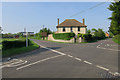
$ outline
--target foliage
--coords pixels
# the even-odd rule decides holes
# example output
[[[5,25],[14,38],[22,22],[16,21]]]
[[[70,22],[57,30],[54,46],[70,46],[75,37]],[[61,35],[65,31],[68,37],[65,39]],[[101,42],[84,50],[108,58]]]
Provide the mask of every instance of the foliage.
[[[118,34],[113,37],[113,41],[119,44],[120,44],[120,34]]]
[[[80,36],[81,38],[83,34],[79,33],[77,36],[79,38]]]
[[[86,34],[79,34],[77,35],[78,39],[79,37],[83,37],[81,38],[87,42],[93,42],[98,40],[105,39],[105,34],[103,30],[99,28],[98,29],[98,30],[93,28],[92,31],[94,31],[94,35],[91,35],[91,30],[88,30]]]
[[[83,34],[82,37],[86,42],[89,42],[93,40],[92,37],[92,35],[88,33],[87,34]]]
[[[44,28],[40,30],[39,33],[40,34],[43,32],[47,32],[47,34],[52,34],[52,32],[49,28],[47,29],[48,28]]]
[[[120,34],[120,2],[115,2],[110,4],[108,9],[111,11],[112,11],[112,17],[108,18],[111,20],[111,24],[109,28],[109,32],[110,32],[114,35]]]
[[[5,50],[12,48],[18,48],[26,46],[26,40],[18,40],[8,41],[6,40],[2,42],[2,49]],[[29,44],[29,39],[28,42]]]
[[[31,51],[35,49],[39,48],[39,45],[38,45],[32,41],[30,39],[29,43],[30,41],[30,45],[27,47],[13,48],[5,50],[2,51],[2,56],[5,57],[6,57],[18,54],[26,52]]]
[[[42,29],[37,33],[36,32],[35,37],[31,37],[34,39],[39,39],[40,41],[42,37],[41,33],[43,32],[47,32],[47,35],[54,33],[48,28],[49,29],[45,28],[44,28]]]
[[[60,39],[65,40],[69,40],[75,36],[75,33],[71,32],[69,33],[59,33],[53,34],[54,39]]]
[[[92,36],[98,40],[104,39],[105,38],[105,34],[103,30],[99,28],[97,29],[99,30],[97,30],[93,28],[92,31],[94,31],[94,36]]]
[[[77,35],[78,39],[79,37],[83,37],[81,38],[83,39],[87,42],[89,42],[93,40],[93,38],[91,34],[89,33],[85,33],[87,34],[79,34]]]
[[[90,28],[88,31],[87,29],[87,33],[90,34],[91,32]]]
[[[6,38],[13,38],[15,36],[11,33],[6,33],[1,35],[3,36],[1,37]]]

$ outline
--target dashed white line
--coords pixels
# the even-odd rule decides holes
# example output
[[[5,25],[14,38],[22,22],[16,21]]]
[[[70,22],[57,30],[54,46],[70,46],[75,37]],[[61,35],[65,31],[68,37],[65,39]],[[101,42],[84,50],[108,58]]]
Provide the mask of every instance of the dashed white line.
[[[80,58],[74,58],[77,60],[82,61]]]
[[[93,64],[87,61],[83,61],[88,64]]]
[[[68,55],[67,56],[72,58],[74,56]]]
[[[40,62],[47,60],[52,58],[53,57],[45,59],[29,64],[21,67],[20,67],[15,70],[17,70],[27,67]],[[57,53],[62,54],[58,56],[65,55],[67,54],[65,54],[63,53],[49,48],[43,46],[39,44],[40,46],[44,48],[52,51]],[[110,72],[109,73],[113,74],[113,73],[109,71],[109,69],[106,68],[98,65],[93,65],[95,66],[106,71],[108,71]],[[70,56],[72,55],[66,55],[69,57],[73,58],[80,61],[82,60],[76,57]],[[89,64],[93,64],[87,61],[83,61],[83,62]],[[101,48],[99,46],[101,45],[98,45],[97,48]],[[103,44],[102,42],[101,44]],[[58,57],[57,55],[56,57]],[[37,42],[37,44],[38,44],[38,43]],[[104,49],[105,49],[105,48],[104,47]]]
[[[45,59],[34,62],[20,67],[15,70],[20,70],[20,69],[28,67],[36,64],[44,61],[58,57],[62,56],[64,55],[59,55],[51,57]]]
[[[110,70],[106,68],[98,65],[95,66],[104,70],[108,71]]]

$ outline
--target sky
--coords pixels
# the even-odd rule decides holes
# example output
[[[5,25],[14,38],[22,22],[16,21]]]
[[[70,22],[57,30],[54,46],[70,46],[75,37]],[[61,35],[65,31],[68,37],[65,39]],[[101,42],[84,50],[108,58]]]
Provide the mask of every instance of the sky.
[[[3,33],[15,33],[24,31],[24,29],[25,27],[28,32],[30,31],[35,32],[35,33],[40,31],[39,30],[43,28],[43,25],[48,28],[52,30],[52,31],[56,31],[57,19],[58,18],[60,19],[60,23],[64,21],[66,19],[75,19],[81,22],[82,24],[82,20],[84,17],[85,21],[85,25],[86,24],[88,29],[96,28],[96,29],[100,28],[104,30],[104,31],[108,31],[108,27],[110,26],[110,20],[108,19],[111,15],[112,12],[107,9],[111,3],[109,2],[102,3],[100,2],[3,2],[2,5],[2,23]]]

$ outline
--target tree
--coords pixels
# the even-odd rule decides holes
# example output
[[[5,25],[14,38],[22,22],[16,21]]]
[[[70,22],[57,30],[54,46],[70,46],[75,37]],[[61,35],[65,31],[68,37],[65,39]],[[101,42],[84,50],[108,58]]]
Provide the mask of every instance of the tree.
[[[87,33],[90,34],[91,32],[90,28],[88,31],[87,29]]]
[[[105,34],[103,30],[99,28],[98,29],[98,30],[93,28],[92,31],[94,31],[94,37],[99,40],[100,39],[104,39],[105,38]]]
[[[51,34],[52,32],[49,28],[47,29],[48,28],[44,28],[40,30],[39,33],[40,34],[43,32],[47,32],[47,34]]]
[[[23,35],[21,32],[17,33],[17,35],[20,35],[18,36],[23,37]]]
[[[114,35],[120,34],[120,0],[119,2],[115,2],[110,4],[108,9],[111,11],[112,11],[112,17],[108,18],[111,20],[111,24],[109,28],[109,32],[110,32]]]

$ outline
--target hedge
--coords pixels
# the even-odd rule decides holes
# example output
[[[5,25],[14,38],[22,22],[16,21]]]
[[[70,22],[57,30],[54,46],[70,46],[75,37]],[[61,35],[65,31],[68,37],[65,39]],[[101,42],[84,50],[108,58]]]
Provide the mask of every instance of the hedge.
[[[26,40],[22,40],[10,41],[6,41],[6,40],[2,42],[2,49],[5,50],[13,48],[18,48],[27,46],[26,45]],[[28,46],[30,42],[28,38]]]
[[[113,37],[113,41],[119,44],[120,44],[120,34],[118,34]]]
[[[55,33],[53,34],[53,38],[56,39],[68,40],[72,39],[75,35],[75,33],[71,32],[69,33]]]

